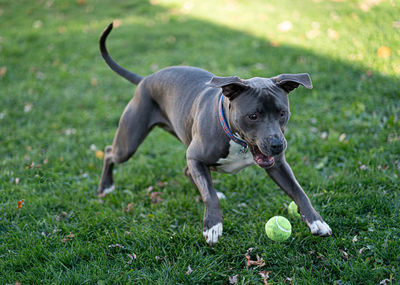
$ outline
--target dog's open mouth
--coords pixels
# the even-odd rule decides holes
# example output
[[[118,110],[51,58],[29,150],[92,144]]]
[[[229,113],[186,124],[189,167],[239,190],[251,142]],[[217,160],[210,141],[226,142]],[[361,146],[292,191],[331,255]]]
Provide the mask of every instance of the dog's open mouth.
[[[249,148],[253,156],[253,158],[257,165],[258,165],[262,168],[268,168],[272,167],[275,163],[275,160],[273,156],[268,156],[263,154],[258,147],[259,146],[254,145],[250,145]]]

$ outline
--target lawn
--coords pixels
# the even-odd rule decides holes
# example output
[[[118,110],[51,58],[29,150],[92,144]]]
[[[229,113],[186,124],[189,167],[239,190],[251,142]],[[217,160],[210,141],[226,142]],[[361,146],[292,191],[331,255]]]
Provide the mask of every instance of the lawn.
[[[263,284],[262,271],[270,272],[266,282],[274,284],[400,284],[400,7],[398,1],[338,0],[269,1],[257,0],[187,1],[149,0],[118,1],[94,0],[58,0],[18,1],[0,0],[0,284],[228,284],[236,279],[238,284]],[[313,80],[314,89],[299,88],[290,95],[291,117],[286,137],[288,142],[287,159],[313,204],[333,230],[333,236],[326,238],[313,237],[303,222],[288,216],[287,207],[291,200],[255,165],[235,175],[213,173],[214,185],[228,197],[220,202],[225,219],[222,240],[214,247],[208,247],[202,235],[203,204],[197,200],[199,195],[183,174],[185,163],[185,147],[173,137],[158,128],[153,131],[130,161],[115,168],[116,191],[103,198],[97,197],[96,190],[102,167],[101,150],[111,143],[122,111],[136,88],[113,73],[102,60],[98,48],[98,38],[103,29],[114,19],[118,25],[107,40],[110,53],[121,65],[141,75],[147,75],[169,65],[191,65],[206,69],[220,76],[269,77],[282,73],[308,72]],[[279,243],[269,240],[264,231],[265,222],[275,214],[289,217],[294,231],[287,241]],[[252,259],[262,258],[266,264],[261,267],[247,266],[247,251]]]

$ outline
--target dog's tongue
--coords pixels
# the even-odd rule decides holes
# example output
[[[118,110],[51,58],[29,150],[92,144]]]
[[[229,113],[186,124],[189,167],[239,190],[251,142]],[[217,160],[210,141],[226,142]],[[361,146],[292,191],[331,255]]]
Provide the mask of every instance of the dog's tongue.
[[[272,156],[266,156],[259,151],[258,150],[254,157],[255,162],[261,167],[263,168],[270,167],[274,164],[274,157]]]

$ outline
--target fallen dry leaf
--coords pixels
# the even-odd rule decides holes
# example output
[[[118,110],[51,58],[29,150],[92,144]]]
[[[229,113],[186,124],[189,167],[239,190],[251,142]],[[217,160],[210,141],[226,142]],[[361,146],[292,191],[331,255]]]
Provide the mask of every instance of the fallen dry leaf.
[[[252,266],[261,267],[265,266],[265,261],[257,255],[256,256],[257,260],[251,260],[249,255],[246,255],[247,261],[247,265],[248,267]]]
[[[132,211],[134,204],[132,201],[131,203],[130,203],[126,206],[124,210],[125,212],[129,212]]]
[[[292,278],[287,277],[284,281],[285,283],[292,284]]]
[[[168,184],[168,182],[158,181],[156,182],[158,183],[156,183],[158,187],[162,188],[167,186]]]
[[[76,3],[81,6],[85,5],[86,4],[86,0],[76,0]]]
[[[293,27],[293,24],[289,21],[283,21],[285,22],[281,22],[278,26],[278,30],[282,32],[286,32],[290,31]]]
[[[346,136],[345,132],[344,134],[343,132],[339,137],[339,141],[342,142],[345,140]]]
[[[146,189],[146,193],[149,194],[154,190],[154,186],[150,186]]]
[[[330,28],[329,28],[327,32],[328,32],[328,37],[332,39],[337,39],[339,38],[339,34],[334,30]]]
[[[235,275],[231,277],[229,275],[228,279],[229,277],[229,284],[237,284],[238,282],[238,276],[240,275]]]
[[[186,273],[186,275],[188,275],[192,273],[193,271],[190,266],[189,264],[188,269]]]
[[[263,279],[264,283],[264,285],[268,285],[267,279],[269,278],[269,274],[273,272],[271,271],[262,271],[258,273]]]
[[[64,34],[67,30],[66,26],[60,26],[58,29],[58,33],[60,34]]]
[[[360,161],[358,162],[360,170],[367,170],[368,167],[365,165]]]
[[[359,5],[360,9],[364,12],[369,12],[369,10],[373,7],[377,5],[384,0],[366,0],[362,1]]]
[[[349,258],[349,257],[346,251],[340,249],[339,251],[341,252],[341,255],[344,260],[348,260]]]
[[[152,199],[152,204],[154,204],[162,202],[163,200],[160,195],[163,193],[161,192],[152,192],[150,195],[151,201]]]
[[[26,104],[25,104],[24,108],[24,112],[27,113],[31,111],[32,110],[33,104],[32,103],[28,103]]]
[[[115,19],[113,22],[113,27],[115,28],[119,27],[122,23],[122,20],[118,19]]]
[[[95,154],[96,157],[101,160],[104,158],[104,152],[100,150],[97,150]]]
[[[379,58],[386,58],[390,57],[391,52],[390,48],[385,46],[381,46],[377,51],[377,54]]]
[[[117,243],[116,244],[112,244],[107,247],[111,248],[119,248],[124,249],[125,247]]]
[[[7,71],[7,68],[5,67],[1,67],[0,70],[0,77],[4,77]]]
[[[362,247],[359,251],[360,256],[363,252],[364,251],[368,249],[367,247]]]
[[[352,242],[354,243],[358,241],[357,236],[357,235],[353,237]]]
[[[98,81],[96,77],[92,77],[91,80],[91,85],[93,86],[97,86],[98,85]]]
[[[65,242],[70,241],[75,237],[73,233],[72,235],[71,231],[70,234],[69,234],[61,240],[62,242],[67,243]]]
[[[17,209],[21,209],[23,204],[24,199],[19,200],[21,201],[17,201]]]
[[[128,264],[131,264],[132,260],[136,260],[136,254],[134,253],[130,254],[127,254],[130,259],[128,262]]]

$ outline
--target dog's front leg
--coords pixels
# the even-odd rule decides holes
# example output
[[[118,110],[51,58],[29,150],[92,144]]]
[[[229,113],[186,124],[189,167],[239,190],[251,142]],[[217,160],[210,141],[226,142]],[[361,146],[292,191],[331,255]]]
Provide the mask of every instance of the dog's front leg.
[[[219,203],[219,200],[216,193],[216,190],[213,188],[211,176],[209,168],[203,163],[199,160],[188,158],[187,160],[188,174],[190,174],[192,180],[198,189],[200,193],[205,207],[203,229],[203,235],[207,243],[212,246],[217,243],[222,235],[222,214]]]
[[[292,198],[298,206],[300,214],[302,218],[307,224],[311,231],[312,235],[324,236],[328,236],[332,234],[332,232],[328,224],[325,223],[319,213],[313,208],[309,199],[297,181],[290,167],[286,161],[283,154],[280,161],[276,163],[276,165],[266,171],[269,175],[279,186],[288,196]]]

